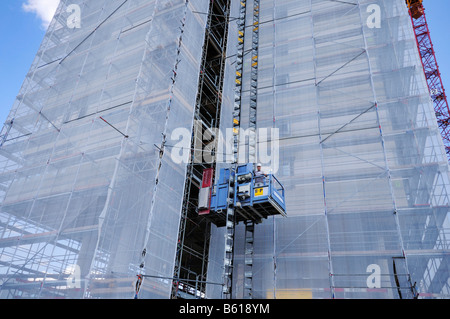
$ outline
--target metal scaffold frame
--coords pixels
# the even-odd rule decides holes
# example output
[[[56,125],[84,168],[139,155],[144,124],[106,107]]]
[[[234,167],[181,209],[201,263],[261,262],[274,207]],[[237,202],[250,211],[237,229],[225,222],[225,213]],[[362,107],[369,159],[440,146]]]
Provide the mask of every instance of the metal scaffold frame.
[[[228,205],[226,219],[225,247],[224,254],[224,278],[223,297],[226,299],[231,299],[233,294],[232,290],[233,282],[234,260],[234,247],[236,220],[234,202],[234,186],[240,155],[239,150],[244,144],[241,145],[242,98],[243,88],[242,78],[244,67],[245,46],[247,7],[247,2],[244,0],[240,2],[240,14],[238,22],[238,43],[236,64],[235,95],[235,99],[233,117],[233,131],[234,135],[233,146],[233,163],[229,183]],[[247,163],[255,163],[257,159],[256,149],[257,139],[256,133],[257,123],[258,70],[260,4],[260,0],[254,0],[252,10],[251,41],[251,64],[250,87],[249,122],[248,147],[248,152],[246,158]],[[245,222],[245,244],[244,299],[251,299],[253,296],[253,272],[252,268],[253,264],[255,224],[251,219]]]
[[[225,242],[223,262],[223,282],[222,295],[223,299],[231,299],[232,295],[234,260],[234,246],[236,219],[234,201],[230,199],[234,198],[234,190],[235,176],[238,163],[239,157],[241,113],[242,85],[243,64],[244,56],[245,29],[246,13],[246,0],[240,1],[239,19],[237,20],[238,30],[238,43],[237,48],[235,88],[233,119],[233,161],[229,179],[228,192],[228,205],[226,215],[226,219]]]
[[[196,299],[204,295],[206,288],[206,276],[210,231],[210,222],[206,219],[197,215],[198,192],[200,187],[203,169],[215,168],[215,162],[211,163],[199,162],[197,157],[202,156],[201,151],[212,140],[199,140],[203,135],[204,131],[213,132],[220,126],[220,114],[222,99],[223,82],[226,58],[226,51],[230,9],[230,1],[215,0],[210,2],[208,12],[201,12],[202,15],[207,15],[207,25],[203,48],[196,105],[194,113],[194,126],[190,152],[191,160],[188,164],[178,238],[172,293],[171,298],[177,298],[182,297],[184,293],[190,294],[194,293]],[[195,280],[188,278],[193,275]],[[209,137],[214,138],[214,132]],[[189,286],[191,293],[187,292]]]
[[[444,165],[442,175],[433,161],[442,163],[439,140],[430,138],[439,132],[434,121],[424,123],[422,118],[434,118],[422,88],[424,84],[417,69],[412,35],[405,40],[399,34],[397,28],[404,28],[408,19],[403,0],[379,2],[384,23],[389,26],[381,31],[366,26],[368,1],[360,1],[356,3],[316,1],[289,6],[287,1],[261,1],[260,88],[258,94],[258,125],[281,128],[283,179],[290,189],[290,225],[280,220],[273,219],[273,239],[261,226],[255,233],[256,241],[265,240],[265,247],[256,245],[253,276],[257,284],[253,292],[254,297],[282,298],[290,294],[301,294],[290,287],[308,287],[317,283],[309,280],[320,270],[307,270],[300,274],[294,270],[304,266],[320,269],[324,274],[322,286],[329,286],[326,290],[310,289],[312,297],[339,298],[352,296],[352,284],[363,277],[347,261],[383,260],[383,285],[384,291],[369,292],[361,289],[361,293],[401,298],[414,298],[426,259],[425,252],[420,257],[408,258],[418,239],[406,232],[412,220],[426,218],[439,225],[447,206],[433,207],[435,193],[441,189],[433,183],[432,178],[447,178]],[[234,255],[233,297],[246,297],[246,246],[235,245]],[[392,250],[375,249],[365,252],[365,246],[371,245],[371,235],[359,233],[359,226],[380,234],[375,241],[389,243]],[[251,58],[247,57],[245,63],[243,108],[247,106],[251,92]],[[323,236],[320,241],[321,261],[310,261],[311,248],[319,231]],[[249,237],[245,227],[237,225],[235,232],[235,243]],[[320,171],[323,196],[308,196],[319,192],[318,177]],[[370,227],[371,220],[380,219],[381,228]],[[432,245],[432,230],[428,228],[429,242],[422,245]],[[423,205],[423,215],[416,215],[419,205]],[[344,238],[347,233],[356,236],[354,240]],[[418,176],[415,171],[421,166],[425,170]],[[376,201],[366,201],[374,195],[379,196]],[[252,124],[244,117],[242,126]],[[245,53],[252,51],[248,40]],[[274,280],[267,279],[269,272],[274,274]],[[392,264],[393,257],[397,263],[394,272]],[[410,136],[416,147],[410,148]],[[350,24],[355,27],[351,33],[348,29]],[[251,24],[248,16],[247,23],[248,32]],[[307,32],[296,34],[300,28]],[[233,76],[234,70],[230,67],[229,74]],[[321,156],[322,162],[313,161]],[[322,139],[317,144],[317,135]],[[246,40],[252,39],[247,33]],[[348,34],[339,31],[346,29]]]

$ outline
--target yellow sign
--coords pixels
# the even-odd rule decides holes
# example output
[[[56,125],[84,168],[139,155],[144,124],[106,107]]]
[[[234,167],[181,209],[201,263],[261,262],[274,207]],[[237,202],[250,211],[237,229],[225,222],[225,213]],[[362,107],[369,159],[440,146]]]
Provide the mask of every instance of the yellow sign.
[[[272,290],[267,291],[266,298],[269,299],[308,299],[312,299],[312,291],[309,289],[277,289],[275,294],[275,298],[274,298],[274,294]]]
[[[253,191],[255,191],[255,197],[260,196],[264,195],[263,194],[263,188],[257,188]]]

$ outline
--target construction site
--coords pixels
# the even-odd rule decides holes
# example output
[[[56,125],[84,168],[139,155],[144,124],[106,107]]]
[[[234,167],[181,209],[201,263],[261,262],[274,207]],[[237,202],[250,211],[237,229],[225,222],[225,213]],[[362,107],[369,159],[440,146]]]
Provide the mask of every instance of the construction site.
[[[427,23],[425,0],[61,0],[56,12],[0,134],[0,299],[450,299],[450,111]],[[80,7],[80,27],[68,21],[72,6]]]

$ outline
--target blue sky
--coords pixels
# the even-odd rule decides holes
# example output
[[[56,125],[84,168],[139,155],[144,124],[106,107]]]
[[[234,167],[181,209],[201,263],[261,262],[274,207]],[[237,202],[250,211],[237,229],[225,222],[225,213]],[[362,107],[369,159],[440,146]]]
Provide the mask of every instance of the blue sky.
[[[0,0],[0,38],[2,43],[0,47],[0,126],[4,123],[22,84],[45,33],[45,21],[48,17],[48,7],[59,0]],[[447,95],[450,95],[450,20],[447,15],[450,10],[450,0],[424,0],[430,30],[438,61],[443,78],[444,85],[447,89]],[[28,12],[22,8],[24,4],[29,6]]]

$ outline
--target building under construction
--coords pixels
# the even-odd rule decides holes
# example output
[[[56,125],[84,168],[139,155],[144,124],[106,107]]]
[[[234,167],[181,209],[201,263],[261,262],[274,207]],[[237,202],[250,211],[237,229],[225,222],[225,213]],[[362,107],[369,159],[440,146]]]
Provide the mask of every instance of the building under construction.
[[[280,298],[450,298],[450,185],[446,133],[449,123],[448,105],[428,32],[422,1],[402,0],[62,0],[0,134],[0,298],[166,298]],[[238,164],[248,168],[260,161],[269,181],[280,181],[284,208],[251,204],[247,211],[233,183],[240,179]],[[217,209],[220,184],[227,190],[224,210]],[[80,8],[80,26],[69,22],[74,4]],[[260,146],[269,143],[267,154]]]

